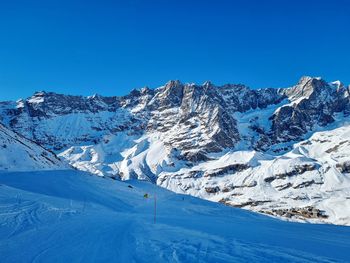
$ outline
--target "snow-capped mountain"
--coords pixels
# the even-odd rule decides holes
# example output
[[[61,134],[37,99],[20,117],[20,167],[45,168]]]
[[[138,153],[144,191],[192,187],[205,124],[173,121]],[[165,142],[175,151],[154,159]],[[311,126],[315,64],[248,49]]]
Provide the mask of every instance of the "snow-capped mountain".
[[[349,127],[347,122],[350,111],[350,89],[338,81],[329,83],[320,78],[304,77],[294,86],[289,88],[253,90],[243,85],[230,85],[216,86],[208,81],[202,85],[188,84],[172,81],[157,89],[144,88],[140,90],[133,90],[129,95],[121,97],[105,97],[97,95],[87,97],[63,95],[50,92],[38,92],[28,99],[0,103],[0,120],[11,129],[55,152],[76,168],[102,176],[124,179],[135,178],[149,180],[174,191],[185,193],[228,204],[288,218],[344,224],[350,224],[349,143]]]
[[[29,140],[18,134],[12,131],[0,124],[0,171],[4,170],[9,171],[21,171],[46,170],[67,169],[70,167],[66,163],[59,159],[55,154],[51,152],[46,150],[39,145],[34,142]]]

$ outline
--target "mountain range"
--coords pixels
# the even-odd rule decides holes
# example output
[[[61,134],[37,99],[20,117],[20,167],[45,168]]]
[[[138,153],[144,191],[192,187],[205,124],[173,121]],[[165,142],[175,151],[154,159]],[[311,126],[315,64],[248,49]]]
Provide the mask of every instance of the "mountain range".
[[[134,179],[147,180],[178,193],[182,193],[291,220],[350,225],[350,86],[346,86],[339,81],[328,82],[320,78],[302,77],[295,86],[283,88],[252,89],[242,84],[230,84],[218,86],[206,81],[203,85],[184,84],[179,81],[171,81],[156,89],[145,88],[131,91],[129,95],[109,97],[97,95],[87,97],[67,95],[41,91],[26,99],[0,102],[0,170],[24,170],[61,169],[71,167],[101,176],[122,180]],[[19,162],[18,155],[24,156]]]

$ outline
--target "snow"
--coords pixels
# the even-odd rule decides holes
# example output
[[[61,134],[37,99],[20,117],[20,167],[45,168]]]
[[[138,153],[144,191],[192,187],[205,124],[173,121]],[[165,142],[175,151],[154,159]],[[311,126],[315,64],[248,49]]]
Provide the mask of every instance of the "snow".
[[[34,96],[27,100],[29,103],[38,104],[44,102],[44,97],[40,96]],[[36,94],[39,95],[43,95],[41,94]]]
[[[303,208],[311,206],[325,212],[328,218],[289,218],[288,220],[301,220],[308,222],[318,223],[322,222],[345,225],[350,225],[350,173],[340,171],[338,165],[347,162],[350,157],[350,145],[349,141],[350,131],[350,125],[346,125],[339,128],[332,129],[327,131],[317,132],[307,140],[294,145],[293,150],[279,156],[273,156],[253,151],[238,151],[212,155],[212,160],[189,167],[185,166],[174,172],[163,172],[158,175],[157,184],[178,193],[188,194],[213,201],[224,201],[230,205],[240,205],[253,200],[258,201],[267,201],[256,205],[244,206],[244,208],[259,212],[270,212],[274,209]],[[236,164],[246,165],[240,170],[235,170],[229,167]],[[205,189],[216,187],[220,190],[212,194]]]
[[[291,223],[282,221],[269,217],[187,196],[176,194],[146,182],[134,181],[122,182],[96,177],[82,172],[72,171],[59,171],[0,173],[0,262],[7,262],[131,262],[289,262],[350,262],[350,228],[341,226]],[[155,195],[157,199],[157,213],[156,224],[153,216]],[[149,193],[150,199],[143,198],[144,193]]]
[[[329,83],[330,85],[335,87],[338,88],[344,87],[344,84],[339,80],[334,81]]]
[[[20,99],[16,101],[16,107],[17,109],[24,108],[24,103],[23,99]]]
[[[43,170],[62,169],[69,169],[69,165],[59,159],[52,153],[46,150],[40,146],[11,131],[0,124],[0,170],[15,171]]]
[[[100,176],[105,176],[120,177],[124,180],[136,178],[145,180],[155,181],[155,176],[163,171],[174,171],[179,166],[183,165],[180,160],[176,165],[172,162],[171,151],[164,144],[160,137],[160,133],[155,133],[147,135],[133,136],[129,135],[125,132],[119,132],[114,135],[109,135],[104,137],[101,143],[95,145],[79,146],[74,146],[60,153],[59,156],[68,161],[73,166],[80,170],[90,172]]]
[[[320,219],[307,221],[350,225],[350,210],[343,208],[349,205],[350,188],[349,179],[350,174],[341,172],[336,164],[344,164],[350,157],[346,142],[350,131],[338,137],[336,127],[349,125],[349,117],[341,113],[333,114],[336,120],[333,124],[325,126],[310,126],[301,143],[293,146],[297,139],[290,137],[291,141],[279,143],[269,140],[272,123],[271,118],[282,107],[295,106],[303,100],[307,100],[313,89],[306,84],[314,78],[305,77],[294,87],[278,91],[267,89],[252,92],[249,88],[243,85],[227,85],[211,88],[217,90],[219,104],[210,106],[208,95],[200,86],[186,86],[187,96],[183,97],[177,94],[172,82],[151,92],[144,89],[140,92],[134,92],[124,97],[103,97],[97,94],[89,97],[74,97],[51,93],[38,92],[28,99],[16,102],[0,102],[1,122],[22,135],[56,152],[63,159],[76,168],[100,176],[104,176],[125,180],[136,178],[151,181],[176,192],[189,194],[213,201],[226,201],[230,205],[240,205],[252,201],[269,201],[258,205],[243,207],[259,212],[268,212],[274,209],[301,208],[309,205],[325,211],[330,217],[326,220]],[[28,151],[17,142],[6,149],[0,149],[0,169],[21,170],[52,169],[41,155],[44,150],[40,148]],[[332,103],[327,96],[337,91],[338,82],[332,82],[320,94],[316,103]],[[222,110],[232,117],[232,126],[218,124],[229,116],[219,116]],[[319,139],[310,139],[316,131],[324,132],[331,142],[324,142],[323,134]],[[302,166],[308,166],[316,168],[296,175]],[[209,193],[204,189],[217,187],[221,190],[216,193]],[[235,171],[234,165],[246,167],[240,171]],[[200,161],[206,154],[210,161]],[[227,138],[219,133],[226,129]],[[19,163],[19,155],[26,160]],[[70,100],[75,101],[76,106],[70,105]],[[338,150],[327,153],[335,146]],[[268,152],[255,152],[260,149]],[[341,96],[348,96],[347,91]],[[303,198],[296,201],[292,198]],[[286,94],[288,98],[281,100]],[[337,206],[335,202],[342,203]],[[301,220],[295,218],[289,220]]]
[[[262,109],[258,108],[249,110],[243,113],[239,112],[235,112],[233,116],[236,121],[237,119],[237,128],[242,138],[235,147],[236,150],[250,149],[255,142],[259,140],[260,135],[250,127],[254,126],[258,127],[266,132],[269,131],[272,124],[271,120],[269,120],[270,116],[271,116],[287,103],[288,100],[284,99],[281,103],[277,104],[268,105],[266,108]]]
[[[102,142],[95,145],[75,146],[70,148],[59,155],[76,168],[102,176],[109,176],[125,180],[137,178],[154,182],[161,186],[178,193],[188,194],[213,201],[220,201],[224,200],[231,205],[240,205],[254,200],[266,202],[253,206],[245,206],[244,208],[259,212],[269,212],[274,209],[303,208],[309,206],[325,211],[329,218],[289,218],[288,220],[306,221],[316,223],[324,222],[328,223],[350,225],[350,209],[343,209],[350,206],[350,174],[340,172],[336,165],[347,161],[350,157],[350,146],[347,142],[350,135],[350,126],[346,122],[346,118],[339,116],[335,124],[321,128],[329,130],[317,132],[307,140],[295,144],[291,151],[280,155],[272,155],[251,150],[238,150],[245,144],[243,139],[234,151],[225,151],[208,155],[211,160],[190,166],[184,161],[178,160],[174,151],[166,145],[168,132],[176,132],[171,129],[163,134],[155,132],[136,136],[132,136],[124,132],[119,132],[114,135],[104,136]],[[262,115],[268,115],[280,105],[272,105],[261,111]],[[248,135],[243,115],[237,126]],[[215,194],[206,192],[208,187],[217,187],[221,190]],[[228,166],[241,165],[247,166],[242,171],[236,171]],[[252,110],[247,113],[249,118],[257,114],[259,110]],[[310,167],[307,171],[297,172],[304,167]],[[258,120],[260,126],[264,127],[264,122]],[[196,139],[189,136],[189,143]],[[188,133],[196,133],[196,127]],[[336,147],[335,151],[329,150]],[[339,205],[334,204],[339,201]]]

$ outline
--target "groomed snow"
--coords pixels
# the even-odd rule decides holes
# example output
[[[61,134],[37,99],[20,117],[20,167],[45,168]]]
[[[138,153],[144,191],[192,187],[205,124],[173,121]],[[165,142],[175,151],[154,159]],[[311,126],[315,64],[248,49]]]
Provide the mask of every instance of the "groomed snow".
[[[100,178],[82,172],[72,171],[46,171],[42,172],[0,173],[0,262],[9,262],[350,262],[350,228],[341,226],[291,223],[285,222],[261,215],[186,196],[173,193],[149,183],[137,181],[122,182]],[[154,224],[154,196],[157,196],[157,218]],[[144,198],[145,193],[149,193],[149,198]]]

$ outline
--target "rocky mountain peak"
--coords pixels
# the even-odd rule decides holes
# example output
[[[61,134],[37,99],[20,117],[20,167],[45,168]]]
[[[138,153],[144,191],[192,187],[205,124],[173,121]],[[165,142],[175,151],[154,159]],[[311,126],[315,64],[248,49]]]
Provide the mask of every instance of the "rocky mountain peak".
[[[182,101],[184,86],[180,81],[176,80],[172,80],[168,82],[162,87],[163,88],[158,89],[155,95],[155,99],[153,102],[153,106],[158,107],[160,107],[159,110],[180,106]]]
[[[152,92],[152,91],[148,86],[144,86],[146,87],[141,88],[140,92],[142,93],[140,94],[144,94],[142,95],[147,94],[153,93]]]
[[[305,85],[310,81],[314,80],[314,79],[318,80],[322,79],[320,77],[304,76],[302,76],[299,80],[297,84],[298,85],[304,86]]]
[[[344,82],[343,84],[341,81],[337,80],[330,83],[330,84],[334,86],[338,89],[342,89],[345,88]]]
[[[87,97],[87,99],[94,100],[102,100],[103,98],[103,96],[99,94],[96,93],[92,95]]]
[[[26,100],[28,103],[42,103],[47,95],[49,95],[44,91],[38,91],[36,92],[30,97]]]
[[[326,94],[332,91],[332,90],[329,84],[324,80],[318,77],[313,77],[305,76],[307,77],[302,77],[299,81],[294,87],[287,89],[284,90],[284,92],[288,97],[291,101],[292,101],[304,98],[308,99],[311,96],[316,96],[322,94]]]
[[[183,134],[179,137],[174,130],[171,136],[179,142],[175,148],[194,149],[197,144],[188,147],[187,136],[195,137],[203,152],[219,151],[227,147],[235,147],[240,138],[246,140],[247,145],[253,148],[260,144],[259,149],[266,149],[275,144],[298,140],[316,125],[324,126],[334,121],[334,113],[349,110],[349,91],[338,83],[330,84],[320,78],[306,77],[301,78],[297,84],[291,88],[279,89],[270,88],[255,90],[241,84],[228,84],[221,86],[216,86],[209,81],[202,85],[190,84],[183,84],[178,80],[170,80],[163,86],[157,89],[150,89],[146,87],[139,90],[132,90],[128,95],[120,97],[105,97],[96,94],[89,97],[66,95],[43,91],[37,92],[27,99],[17,102],[17,108],[7,109],[5,115],[9,126],[21,130],[31,138],[45,137],[45,143],[54,142],[47,147],[57,147],[58,140],[52,140],[56,131],[48,129],[44,135],[35,131],[40,124],[41,118],[52,122],[56,117],[67,118],[67,122],[72,123],[79,116],[82,125],[88,125],[89,129],[72,140],[77,141],[96,140],[97,135],[91,136],[95,130],[103,134],[113,133],[127,130],[131,133],[135,132],[158,131],[164,133],[174,129],[183,130]],[[246,120],[249,124],[240,124],[239,115],[257,110],[257,115]],[[118,121],[112,124],[111,119]]]
[[[216,86],[210,81],[206,81],[201,85],[204,87]]]
[[[136,89],[132,89],[130,93],[129,92],[129,96],[137,97],[141,95],[141,94],[140,90]]]
[[[171,80],[167,82],[164,86],[165,89],[167,90],[177,88],[182,86],[184,85],[180,82],[182,81],[176,80]]]
[[[42,97],[48,94],[49,93],[51,92],[47,92],[43,90],[40,91],[35,91],[32,96],[35,97]]]

